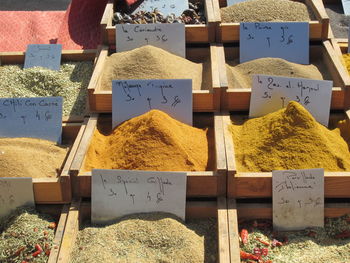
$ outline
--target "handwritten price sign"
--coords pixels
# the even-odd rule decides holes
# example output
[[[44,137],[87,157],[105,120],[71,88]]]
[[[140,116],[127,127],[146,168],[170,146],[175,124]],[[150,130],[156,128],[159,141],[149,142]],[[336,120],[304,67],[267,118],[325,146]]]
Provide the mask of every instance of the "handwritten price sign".
[[[272,171],[273,190],[273,224],[275,229],[284,231],[291,230],[297,230],[304,229],[308,227],[324,227],[324,169],[306,169],[304,170],[288,170]]]
[[[265,23],[257,22],[251,22],[247,23],[240,23],[240,63],[260,58],[269,57],[281,58],[295,63],[304,64],[309,64],[309,24],[306,22],[263,22]]]
[[[144,0],[133,13],[135,13],[141,11],[149,11],[151,12],[155,10],[153,9],[156,9],[160,12],[165,15],[168,15],[172,13],[176,15],[176,16],[180,16],[183,12],[185,10],[189,8],[188,0],[166,0],[168,1],[160,0]]]
[[[161,48],[178,56],[185,57],[185,25],[181,23],[176,23],[174,24],[128,24],[116,25],[116,42],[117,52],[129,51],[142,46],[149,45]]]
[[[186,188],[186,172],[162,172],[119,170],[113,170],[93,169],[92,174],[92,222],[97,223],[105,223],[125,215],[137,213],[152,212],[166,212],[174,214],[185,220]]]
[[[31,44],[26,47],[28,48],[27,49],[25,55],[25,59],[24,68],[38,67],[42,67],[47,68],[54,70],[60,70],[61,57],[62,49],[62,45],[60,44]]]
[[[253,84],[250,104],[249,117],[259,117],[275,111],[282,108],[286,107],[289,101],[293,100],[298,102],[304,106],[314,116],[317,121],[326,126],[328,125],[333,82],[329,81],[313,80],[301,78],[293,78],[262,75],[253,75]]]
[[[62,130],[62,97],[38,97],[36,98],[6,98],[0,99],[0,137],[27,137],[44,139],[60,143]]]

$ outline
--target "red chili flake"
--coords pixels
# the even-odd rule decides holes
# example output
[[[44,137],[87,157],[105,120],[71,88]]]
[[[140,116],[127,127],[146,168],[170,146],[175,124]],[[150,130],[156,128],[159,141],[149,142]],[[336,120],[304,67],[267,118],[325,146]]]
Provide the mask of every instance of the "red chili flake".
[[[56,227],[56,223],[55,222],[51,222],[48,227],[48,228],[53,229],[57,228]]]
[[[275,247],[279,247],[283,245],[282,242],[279,241],[275,239],[272,241],[272,246]]]
[[[34,232],[38,232],[38,228],[35,227],[33,230]]]
[[[257,261],[259,260],[259,257],[249,253],[245,252],[241,250],[240,253],[241,260],[242,259],[249,259]]]
[[[45,253],[48,257],[50,255],[50,251],[52,250],[48,249],[46,251],[45,249]]]
[[[263,248],[262,247],[261,252],[263,256],[267,256],[268,254],[268,248]]]
[[[253,254],[259,257],[262,255],[260,248],[256,247],[253,249]]]
[[[24,246],[20,248],[14,253],[14,256],[19,256],[22,251],[25,250],[26,246]]]
[[[35,251],[32,255],[33,257],[37,257],[40,253],[41,254],[42,251],[36,250],[38,251]]]
[[[42,252],[43,251],[42,247],[38,244],[35,245],[35,250],[38,251]]]
[[[256,238],[256,240],[263,244],[267,246],[270,246],[270,243],[266,241],[259,239],[261,238]]]
[[[243,244],[247,244],[248,242],[248,230],[244,229],[242,229],[240,235],[241,239]]]
[[[48,233],[45,229],[43,232],[44,236],[47,236],[48,234]]]

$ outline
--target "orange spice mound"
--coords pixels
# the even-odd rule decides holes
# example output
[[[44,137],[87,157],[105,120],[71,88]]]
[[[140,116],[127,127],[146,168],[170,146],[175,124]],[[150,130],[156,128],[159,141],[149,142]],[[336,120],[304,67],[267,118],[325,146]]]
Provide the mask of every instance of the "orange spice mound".
[[[105,169],[151,170],[160,171],[206,171],[209,160],[207,135],[208,131],[192,127],[182,123],[172,118],[167,114],[158,110],[152,110],[142,115],[126,121],[109,133],[105,135],[100,128],[95,130],[93,137],[84,162],[84,171],[89,171],[94,168]]]

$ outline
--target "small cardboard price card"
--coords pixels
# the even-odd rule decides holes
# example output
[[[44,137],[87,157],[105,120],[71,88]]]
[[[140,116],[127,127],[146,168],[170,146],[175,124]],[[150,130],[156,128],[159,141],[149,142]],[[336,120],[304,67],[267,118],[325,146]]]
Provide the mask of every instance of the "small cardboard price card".
[[[344,12],[344,13],[346,16],[350,15],[350,0],[342,0],[342,4]]]
[[[145,113],[153,109],[158,109],[164,111],[174,118],[189,125],[192,125],[192,79],[166,79],[150,80],[112,80],[112,114],[113,128],[124,121]]]
[[[331,81],[305,79],[303,78],[293,78],[262,75],[253,75],[253,84],[251,98],[250,102],[249,117],[259,117],[278,110],[287,106],[288,102],[292,100],[298,102],[306,108],[314,117],[317,121],[326,126],[328,126],[331,99],[333,82]]]
[[[186,188],[186,172],[162,172],[146,171],[124,170],[114,170],[92,169],[92,208],[91,219],[93,223],[106,223],[125,215],[137,213],[158,212],[166,212],[174,214],[185,220]]]
[[[302,170],[281,170],[272,172],[273,209],[273,223],[274,229],[284,231],[304,229],[308,227],[324,227],[324,169],[304,169]]]
[[[151,45],[156,47],[161,48],[178,56],[185,57],[185,25],[181,23],[174,23],[172,24],[124,24],[116,25],[116,44],[117,52],[129,51],[139,47],[147,45]]]
[[[147,11],[151,12],[155,9],[156,9],[160,12],[166,16],[171,14],[175,14],[176,17],[180,16],[183,12],[185,10],[189,8],[189,5],[188,0],[169,0],[165,1],[159,0],[144,0],[135,10],[133,13],[134,14],[140,11]]]
[[[34,196],[33,191],[32,178],[8,178],[4,177],[0,179],[0,218],[5,216],[9,214],[10,212],[18,207],[25,206],[34,206]],[[0,149],[0,159],[2,152],[0,147]]]
[[[304,64],[309,64],[309,24],[306,22],[249,22],[245,23],[240,23],[240,63],[260,58],[269,57],[281,58],[295,63]]]
[[[26,51],[25,55],[25,59],[24,68],[38,67],[42,67],[54,70],[60,70],[61,57],[62,49],[62,44],[29,44]]]
[[[0,137],[27,137],[44,139],[60,143],[62,130],[62,97],[37,97],[35,98],[4,98],[0,99]]]

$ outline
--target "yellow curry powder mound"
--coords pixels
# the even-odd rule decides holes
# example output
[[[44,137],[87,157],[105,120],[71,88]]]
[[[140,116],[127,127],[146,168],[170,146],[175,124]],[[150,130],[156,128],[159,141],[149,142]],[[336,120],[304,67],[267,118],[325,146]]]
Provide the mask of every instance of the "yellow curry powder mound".
[[[298,102],[291,101],[286,108],[282,109],[259,118],[250,119],[242,125],[237,125],[233,124],[230,128],[232,133],[235,147],[235,155],[237,170],[241,172],[268,172],[279,169],[292,169],[323,168],[327,171],[341,171],[350,170],[350,155],[347,144],[341,136],[339,129],[329,130],[325,127],[317,122],[311,114],[302,106]]]
[[[143,115],[133,118],[116,127],[113,131],[107,134],[96,128],[85,159],[84,170],[89,171],[94,168],[107,169],[153,170],[160,171],[205,171],[207,167],[209,158],[208,153],[208,143],[207,136],[208,130],[204,130],[192,127],[182,123],[172,118],[164,112],[157,110],[151,110]]]
[[[349,74],[350,74],[350,54],[346,53],[348,54],[343,54],[342,56],[345,63],[345,65]]]

